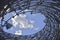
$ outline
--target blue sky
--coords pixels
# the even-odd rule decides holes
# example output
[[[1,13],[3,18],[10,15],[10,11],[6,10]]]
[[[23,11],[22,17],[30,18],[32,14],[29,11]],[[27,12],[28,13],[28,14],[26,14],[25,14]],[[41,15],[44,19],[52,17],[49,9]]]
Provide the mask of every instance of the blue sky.
[[[45,16],[43,14],[39,13],[33,14],[31,16],[30,12],[28,12],[24,14],[19,14],[22,16],[16,16],[16,18],[13,18],[13,21],[11,18],[8,22],[13,25],[10,29],[7,30],[5,26],[3,29],[4,31],[10,33],[18,35],[30,35],[35,33],[39,31],[44,28],[45,24],[45,22],[44,24]],[[11,17],[15,15],[15,12],[12,12],[4,16],[4,20],[6,21],[7,20]],[[15,23],[18,23],[16,25],[12,22],[14,22],[15,19]],[[33,23],[31,23],[32,20]],[[18,24],[19,22],[19,26]],[[23,26],[24,24],[24,28]],[[26,10],[25,9],[25,11],[26,11]],[[28,10],[27,9],[27,11],[28,11]],[[17,12],[18,12],[18,11],[17,10]],[[25,15],[25,16],[24,17],[24,15]],[[19,20],[19,18],[20,18],[20,19]],[[32,27],[32,28],[31,29],[31,27]]]

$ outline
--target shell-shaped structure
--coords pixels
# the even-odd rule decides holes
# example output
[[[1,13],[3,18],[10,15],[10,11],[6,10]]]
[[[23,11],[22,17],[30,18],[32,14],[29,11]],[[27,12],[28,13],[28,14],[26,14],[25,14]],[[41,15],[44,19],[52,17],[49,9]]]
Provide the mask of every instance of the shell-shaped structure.
[[[3,9],[2,7],[1,9],[2,5],[0,3],[1,7],[0,6],[1,10],[0,11],[0,18],[2,18],[1,21],[2,22],[4,18],[4,16],[10,12],[15,11],[13,12],[17,13],[16,11],[16,10],[20,10],[20,12],[19,13],[20,13],[26,9],[33,10],[33,11],[30,11],[32,15],[34,11],[35,14],[38,13],[40,13],[44,15],[46,18],[45,22],[46,24],[44,28],[40,31],[32,35],[24,35],[26,36],[19,35],[15,35],[7,33],[2,30],[2,27],[5,26],[0,24],[1,28],[0,29],[0,39],[3,40],[1,39],[5,40],[3,39],[8,40],[60,40],[60,2],[57,0],[56,1],[52,0],[16,0],[14,1],[9,1],[7,5],[7,2],[6,4],[2,3],[4,4],[3,7]],[[16,16],[17,15],[19,14],[16,14]],[[9,19],[6,21],[7,22]],[[23,13],[25,13],[24,11]],[[8,35],[9,35],[9,36],[8,37]]]

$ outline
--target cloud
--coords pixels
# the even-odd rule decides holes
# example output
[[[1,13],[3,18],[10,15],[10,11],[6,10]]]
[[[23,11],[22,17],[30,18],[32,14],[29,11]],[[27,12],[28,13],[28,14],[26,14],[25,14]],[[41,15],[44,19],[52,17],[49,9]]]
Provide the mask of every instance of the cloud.
[[[16,18],[12,18],[13,26],[18,27],[15,25],[19,25],[20,28],[33,28],[33,25],[34,21],[26,19],[26,15],[24,14],[19,14],[21,15],[14,17]]]
[[[22,31],[20,30],[19,30],[14,33],[17,35],[22,35]]]

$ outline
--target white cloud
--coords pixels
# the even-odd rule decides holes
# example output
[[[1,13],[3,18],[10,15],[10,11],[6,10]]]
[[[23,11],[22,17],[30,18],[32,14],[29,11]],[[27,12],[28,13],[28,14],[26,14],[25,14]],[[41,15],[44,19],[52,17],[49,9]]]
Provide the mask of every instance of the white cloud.
[[[17,35],[22,35],[22,31],[20,30],[19,30],[14,33]]]
[[[32,20],[29,21],[33,24],[35,22]]]
[[[16,25],[19,25],[20,28],[33,28],[33,22],[35,22],[27,19],[26,20],[26,15],[24,14],[19,14],[21,15],[14,17],[16,18],[12,18],[13,24],[16,28]],[[28,23],[28,21],[29,21],[29,22]]]

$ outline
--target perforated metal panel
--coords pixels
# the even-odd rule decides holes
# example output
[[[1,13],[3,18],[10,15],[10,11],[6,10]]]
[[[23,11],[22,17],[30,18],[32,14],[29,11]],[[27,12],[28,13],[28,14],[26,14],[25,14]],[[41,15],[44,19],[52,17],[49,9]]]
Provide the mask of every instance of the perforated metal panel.
[[[1,26],[0,33],[0,39],[2,40],[6,39],[4,40],[60,40],[60,5],[59,1],[55,1],[43,0],[17,0],[17,1],[10,3],[11,5],[9,7],[2,10],[1,13],[2,17],[1,15],[2,18],[0,26]],[[43,13],[41,14],[45,15],[46,19],[45,21],[46,23],[45,27],[40,31],[35,34],[31,35],[27,36],[29,35],[24,36],[20,35],[21,36],[15,35],[14,35],[7,33],[2,30],[2,27],[5,25],[2,25],[2,21],[5,21],[3,19],[6,14],[10,12],[15,11],[13,12],[17,13],[16,10],[22,10],[18,13],[22,13],[20,12],[25,10],[26,9],[32,10],[34,11],[29,11],[33,14],[33,12],[36,13]],[[5,11],[8,9],[11,9],[9,11]],[[6,21],[7,22],[9,19]],[[23,11],[23,13],[24,13],[24,12]],[[16,14],[16,15],[17,15],[18,14]],[[9,5],[9,4],[8,4],[8,5]]]

